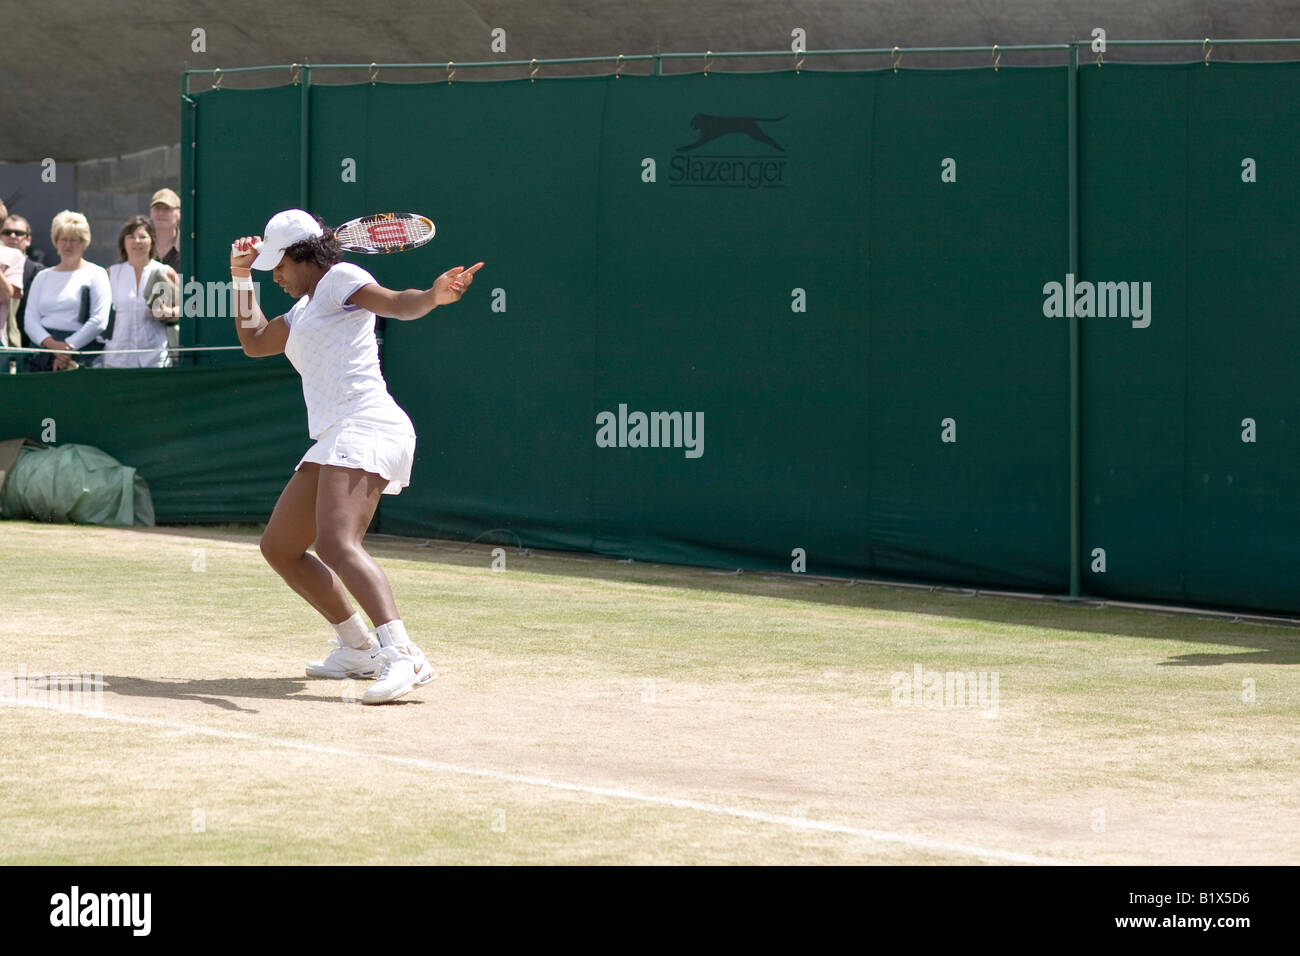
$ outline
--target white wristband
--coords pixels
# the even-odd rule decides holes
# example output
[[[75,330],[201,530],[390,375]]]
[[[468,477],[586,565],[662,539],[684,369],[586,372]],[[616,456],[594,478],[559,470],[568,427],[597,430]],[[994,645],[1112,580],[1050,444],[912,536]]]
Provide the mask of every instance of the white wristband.
[[[232,276],[231,283],[232,290],[248,290],[250,291],[254,289],[254,283],[250,276]]]

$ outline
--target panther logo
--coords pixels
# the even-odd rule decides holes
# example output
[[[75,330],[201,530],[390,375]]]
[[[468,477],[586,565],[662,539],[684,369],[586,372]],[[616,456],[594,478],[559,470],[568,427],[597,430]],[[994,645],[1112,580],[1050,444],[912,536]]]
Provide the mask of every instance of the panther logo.
[[[691,120],[691,127],[699,133],[698,141],[678,148],[678,152],[694,150],[720,137],[731,134],[743,134],[753,139],[774,147],[778,150],[784,152],[784,148],[761,130],[758,124],[764,122],[776,122],[784,119],[785,116],[774,118],[716,116],[698,113]]]

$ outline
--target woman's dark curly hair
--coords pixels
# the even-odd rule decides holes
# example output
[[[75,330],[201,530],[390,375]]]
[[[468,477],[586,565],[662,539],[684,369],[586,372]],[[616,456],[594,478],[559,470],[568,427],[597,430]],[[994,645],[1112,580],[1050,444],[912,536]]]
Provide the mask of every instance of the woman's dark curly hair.
[[[333,229],[326,226],[320,217],[314,217],[323,230],[322,235],[296,243],[286,248],[284,254],[296,262],[309,262],[323,270],[327,270],[343,259],[343,249]]]

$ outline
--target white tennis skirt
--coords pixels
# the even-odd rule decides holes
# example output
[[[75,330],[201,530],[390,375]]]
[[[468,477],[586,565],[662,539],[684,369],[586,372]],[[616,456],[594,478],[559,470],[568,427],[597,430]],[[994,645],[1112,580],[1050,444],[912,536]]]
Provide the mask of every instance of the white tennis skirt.
[[[416,437],[409,425],[405,428],[391,421],[381,422],[359,418],[345,418],[326,430],[307,451],[294,470],[307,462],[361,470],[378,475],[389,481],[382,494],[395,495],[408,486],[412,468]]]

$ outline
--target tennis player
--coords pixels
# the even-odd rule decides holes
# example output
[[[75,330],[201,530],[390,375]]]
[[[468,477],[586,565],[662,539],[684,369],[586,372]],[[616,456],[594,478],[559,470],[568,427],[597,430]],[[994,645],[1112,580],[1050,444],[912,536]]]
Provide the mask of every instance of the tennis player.
[[[343,260],[339,240],[317,218],[301,210],[287,210],[270,218],[263,237],[243,237],[232,244],[231,271],[236,292],[236,329],[245,354],[257,357],[284,353],[301,375],[312,445],[297,466],[276,505],[261,540],[261,552],[274,570],[333,626],[339,646],[322,660],[306,665],[309,677],[376,679],[361,698],[367,704],[390,702],[437,677],[425,654],[413,644],[400,618],[385,572],[363,548],[363,539],[382,494],[398,494],[409,482],[416,436],[409,418],[390,396],[380,370],[374,327],[377,314],[405,321],[420,318],[436,307],[457,302],[484,263],[449,269],[426,290],[394,291],[380,286],[368,272]],[[286,314],[267,321],[252,294],[251,269],[270,270],[274,281],[297,301]],[[349,591],[375,626],[374,637],[349,598]],[[307,552],[314,540],[316,556]]]

